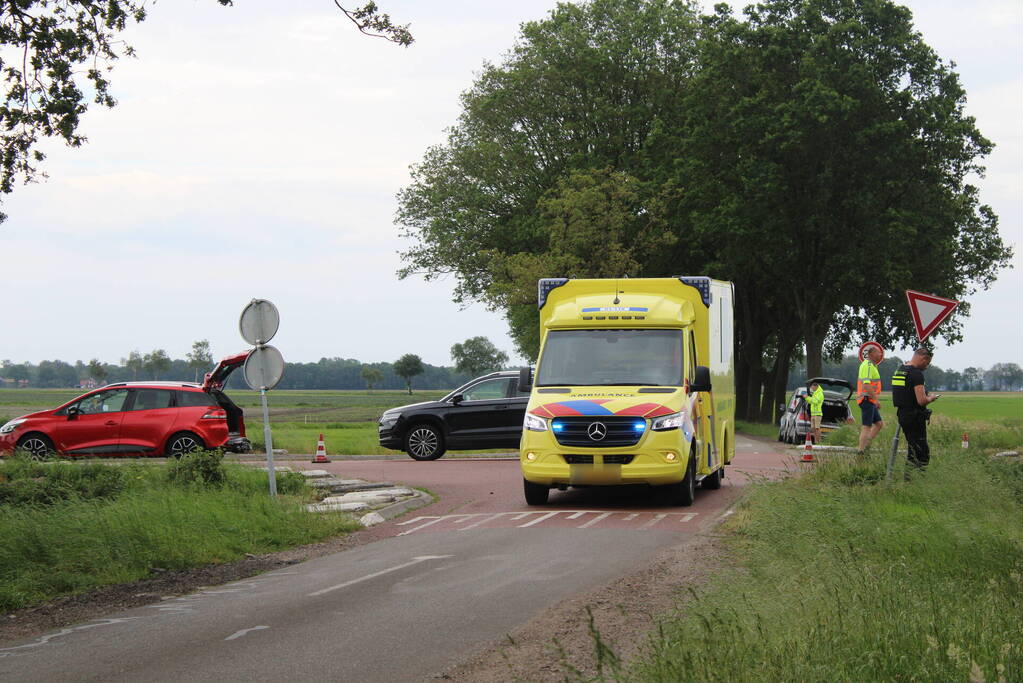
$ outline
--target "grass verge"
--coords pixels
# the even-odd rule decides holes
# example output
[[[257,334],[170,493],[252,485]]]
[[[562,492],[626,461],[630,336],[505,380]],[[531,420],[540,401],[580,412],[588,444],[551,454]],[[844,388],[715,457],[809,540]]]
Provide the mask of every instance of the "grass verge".
[[[754,484],[726,531],[737,569],[721,576],[661,626],[647,655],[626,671],[616,667],[615,678],[646,681],[1021,680],[1023,660],[1023,525],[1023,466],[1017,459],[991,458],[974,451],[938,447],[933,452],[930,470],[908,482],[884,483],[885,460],[881,454],[862,460],[842,456],[827,458],[803,477]]]
[[[66,463],[34,463],[18,458],[6,458],[0,466],[0,518],[0,611],[10,610],[101,586],[143,579],[165,570],[179,570],[236,560],[247,554],[271,552],[317,541],[359,528],[359,524],[347,516],[311,514],[303,506],[316,496],[299,474],[278,473],[278,498],[269,498],[266,472],[218,461],[220,456],[208,454],[207,460],[186,458],[163,465],[142,464],[112,465]]]

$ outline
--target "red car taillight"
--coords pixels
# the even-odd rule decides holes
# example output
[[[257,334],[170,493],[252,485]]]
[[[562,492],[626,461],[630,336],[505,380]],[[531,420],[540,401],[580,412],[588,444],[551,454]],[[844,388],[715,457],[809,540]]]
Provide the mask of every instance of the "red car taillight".
[[[227,419],[226,412],[222,409],[218,409],[207,412],[203,415],[201,419],[214,419],[225,420]]]

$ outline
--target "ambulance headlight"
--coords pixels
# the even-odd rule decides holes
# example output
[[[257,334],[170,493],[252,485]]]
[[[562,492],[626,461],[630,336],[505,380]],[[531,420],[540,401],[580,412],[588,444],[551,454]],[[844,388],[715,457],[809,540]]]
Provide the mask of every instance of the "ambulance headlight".
[[[656,418],[652,420],[651,429],[654,431],[665,431],[677,429],[683,424],[683,412],[676,412],[671,414]]]
[[[524,420],[524,429],[531,431],[548,431],[547,421],[544,419],[532,414],[526,413]]]

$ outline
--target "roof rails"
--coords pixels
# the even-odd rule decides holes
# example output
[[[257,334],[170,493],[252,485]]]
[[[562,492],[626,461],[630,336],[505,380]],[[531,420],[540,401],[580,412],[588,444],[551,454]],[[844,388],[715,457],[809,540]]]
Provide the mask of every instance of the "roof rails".
[[[179,381],[135,381],[131,382],[117,382],[106,385],[102,388],[124,386],[128,387],[143,386],[163,386],[176,387],[201,388],[201,384]]]

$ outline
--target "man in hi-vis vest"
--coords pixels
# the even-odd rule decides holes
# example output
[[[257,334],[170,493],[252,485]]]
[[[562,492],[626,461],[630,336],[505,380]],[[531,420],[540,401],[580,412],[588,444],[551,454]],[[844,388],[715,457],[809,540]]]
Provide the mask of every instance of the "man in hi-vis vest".
[[[858,373],[857,390],[857,399],[861,412],[861,426],[858,451],[863,453],[883,427],[879,406],[879,399],[882,388],[880,376],[877,365],[882,357],[880,348],[872,344],[867,347],[864,353],[865,358],[860,365]]]

